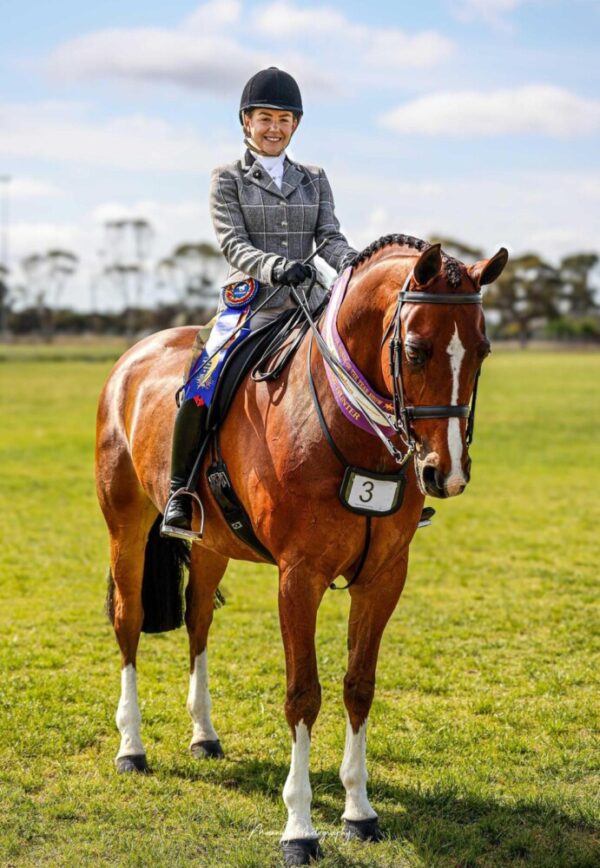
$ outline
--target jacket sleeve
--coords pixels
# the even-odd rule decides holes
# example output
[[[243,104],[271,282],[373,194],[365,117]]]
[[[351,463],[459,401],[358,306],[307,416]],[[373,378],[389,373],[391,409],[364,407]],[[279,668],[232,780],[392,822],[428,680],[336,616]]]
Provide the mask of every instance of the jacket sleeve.
[[[222,252],[229,264],[249,276],[259,280],[265,284],[271,284],[286,267],[287,261],[283,256],[267,253],[254,246],[250,240],[239,201],[236,182],[226,170],[218,168],[212,171],[210,190],[210,212],[217,239]]]
[[[320,168],[319,173],[320,200],[317,224],[315,231],[315,241],[317,246],[323,241],[327,242],[319,254],[327,263],[339,273],[343,270],[351,259],[358,254],[356,250],[349,245],[347,239],[340,231],[340,225],[335,213],[335,206],[331,187],[324,171]]]

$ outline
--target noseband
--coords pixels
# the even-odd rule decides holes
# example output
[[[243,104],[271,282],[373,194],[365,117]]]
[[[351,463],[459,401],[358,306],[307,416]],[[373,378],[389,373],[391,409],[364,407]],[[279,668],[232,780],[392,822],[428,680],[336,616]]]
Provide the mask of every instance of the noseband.
[[[473,439],[476,397],[480,368],[477,372],[470,405],[430,405],[408,406],[405,403],[402,367],[401,312],[405,304],[483,304],[480,293],[459,294],[445,293],[430,293],[419,291],[408,291],[407,288],[413,275],[412,270],[408,275],[399,293],[394,314],[382,340],[383,345],[388,334],[392,331],[389,347],[389,354],[393,388],[392,392],[396,429],[403,432],[408,441],[410,452],[415,449],[415,441],[411,432],[411,423],[416,420],[433,419],[468,418],[466,437],[467,446],[471,444]]]

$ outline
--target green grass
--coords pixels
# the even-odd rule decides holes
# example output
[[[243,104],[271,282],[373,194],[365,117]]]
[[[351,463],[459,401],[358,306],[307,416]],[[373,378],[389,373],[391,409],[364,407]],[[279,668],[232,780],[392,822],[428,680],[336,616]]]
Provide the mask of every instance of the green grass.
[[[481,385],[471,487],[461,499],[439,504],[433,527],[420,532],[412,548],[408,585],[383,639],[369,734],[370,793],[387,837],[379,847],[344,843],[339,835],[343,793],[338,777],[345,727],[341,691],[345,659],[347,594],[328,594],[320,611],[318,645],[324,705],[315,730],[311,760],[315,826],[324,833],[325,867],[338,866],[596,866],[600,864],[598,704],[599,636],[598,582],[600,354],[497,354],[488,361]],[[139,665],[144,738],[153,774],[147,777],[117,777],[112,763],[119,742],[113,720],[119,691],[119,657],[112,631],[103,614],[108,538],[94,496],[92,468],[95,401],[109,364],[20,360],[0,367],[2,424],[0,435],[2,521],[0,559],[0,865],[278,866],[278,839],[286,819],[280,793],[288,770],[289,738],[282,710],[284,673],[276,610],[276,574],[272,568],[233,563],[225,579],[228,605],[216,613],[211,636],[211,679],[214,719],[227,755],[225,763],[194,762],[187,750],[191,729],[185,708],[188,675],[186,632],[142,638]]]

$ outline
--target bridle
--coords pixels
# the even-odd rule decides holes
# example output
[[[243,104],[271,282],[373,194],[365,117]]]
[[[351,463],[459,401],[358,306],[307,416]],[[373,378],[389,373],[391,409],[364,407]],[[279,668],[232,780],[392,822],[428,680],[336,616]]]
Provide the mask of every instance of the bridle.
[[[357,383],[348,381],[346,372],[340,362],[330,350],[311,315],[306,297],[296,289],[292,289],[292,295],[303,312],[325,363],[340,382],[344,382],[348,392],[358,395],[365,405],[371,407],[401,439],[406,449],[405,453],[401,452],[382,428],[381,424],[376,423],[366,413],[365,417],[374,434],[378,437],[399,466],[403,468],[415,454],[417,444],[412,432],[411,423],[416,420],[431,419],[468,418],[466,436],[467,446],[472,442],[479,370],[477,372],[470,405],[430,405],[406,406],[402,372],[401,314],[405,304],[482,304],[481,296],[477,291],[471,294],[435,293],[407,290],[413,275],[412,269],[407,276],[397,298],[395,311],[382,339],[382,347],[391,330],[389,354],[392,377],[392,391],[393,415],[383,411]]]
[[[392,396],[394,408],[394,426],[397,432],[402,434],[411,455],[415,451],[416,443],[412,433],[411,423],[416,420],[433,419],[467,418],[466,442],[469,447],[473,440],[476,399],[480,368],[477,371],[470,405],[426,405],[406,406],[402,370],[401,312],[405,304],[482,304],[481,293],[431,293],[420,291],[409,291],[408,287],[413,276],[412,269],[407,276],[398,296],[394,313],[382,340],[382,347],[391,330],[392,334],[389,344],[389,356],[392,379]]]

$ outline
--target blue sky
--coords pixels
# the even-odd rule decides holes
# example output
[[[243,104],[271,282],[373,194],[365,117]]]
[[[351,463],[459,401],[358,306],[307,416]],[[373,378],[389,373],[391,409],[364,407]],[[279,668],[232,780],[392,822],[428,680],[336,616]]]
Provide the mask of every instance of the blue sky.
[[[23,255],[62,245],[76,251],[85,263],[65,300],[83,307],[89,303],[89,287],[103,243],[102,221],[120,215],[146,216],[157,229],[151,260],[168,254],[176,242],[213,238],[207,206],[208,177],[212,166],[238,158],[242,147],[236,108],[243,83],[256,70],[275,63],[295,75],[303,92],[306,114],[289,150],[294,159],[323,166],[332,181],[339,218],[352,243],[359,248],[387,232],[451,235],[492,253],[502,243],[515,253],[534,248],[552,260],[576,249],[600,249],[600,69],[597,47],[600,30],[599,0],[436,0],[424,4],[396,2],[268,2],[224,0],[217,2],[121,2],[32,4],[10,4],[9,22],[0,39],[0,175],[10,175],[10,253],[14,271]],[[117,302],[109,286],[101,286],[101,304]]]

